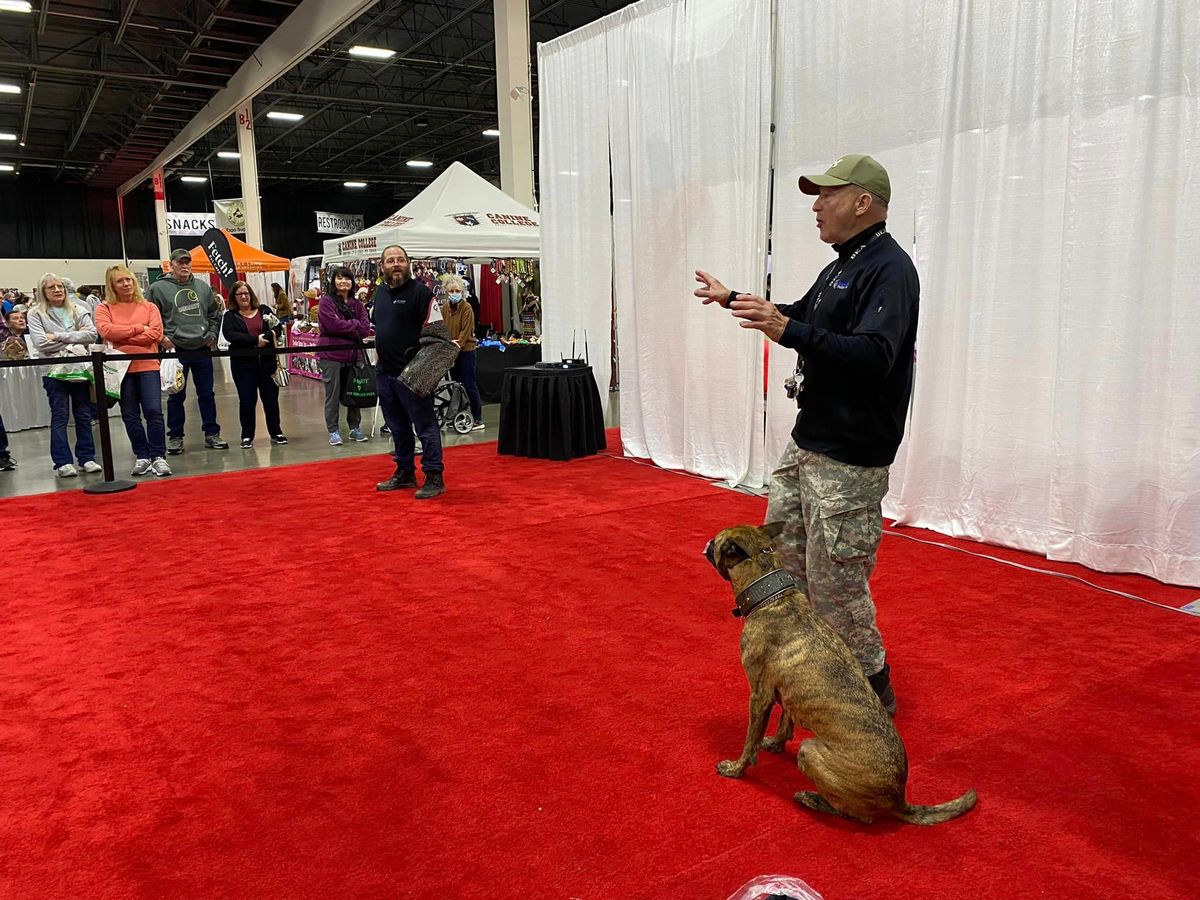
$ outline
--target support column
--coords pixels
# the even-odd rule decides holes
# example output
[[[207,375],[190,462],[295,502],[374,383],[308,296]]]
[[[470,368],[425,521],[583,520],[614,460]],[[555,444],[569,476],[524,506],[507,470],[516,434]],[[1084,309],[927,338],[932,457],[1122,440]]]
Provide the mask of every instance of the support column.
[[[534,174],[532,136],[532,105],[530,65],[528,0],[494,0],[498,127],[500,131],[501,187],[503,191],[527,206],[534,207]]]
[[[245,242],[254,247],[263,248],[260,202],[252,105],[252,100],[248,99],[237,108],[236,116],[242,197],[245,210]]]
[[[159,259],[165,261],[169,259],[170,251],[170,244],[165,197],[165,181],[163,169],[158,167],[153,174],[153,180],[156,226],[158,245]]]
[[[117,198],[117,206],[122,258],[125,265],[128,266],[130,262],[126,247],[125,228],[124,204],[122,195],[118,193]]]

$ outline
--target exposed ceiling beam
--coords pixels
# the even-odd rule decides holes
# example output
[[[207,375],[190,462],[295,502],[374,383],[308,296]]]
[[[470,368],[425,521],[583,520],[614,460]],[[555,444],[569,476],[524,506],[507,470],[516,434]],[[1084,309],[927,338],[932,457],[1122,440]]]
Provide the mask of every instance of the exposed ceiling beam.
[[[41,7],[39,14],[37,32],[39,36],[43,35],[45,30],[48,11],[49,12],[50,0],[42,0]]]
[[[356,18],[374,0],[303,0],[228,81],[227,86],[213,97],[149,166],[121,185],[118,193],[123,196],[144,182],[157,167],[169,162],[189,147],[215,126],[230,116],[243,101],[256,95],[292,68],[309,53]]]
[[[218,86],[212,83],[195,82],[148,73],[115,71],[99,71],[83,67],[43,64],[27,60],[8,60],[0,59],[0,69],[31,69],[47,73],[97,77],[115,80],[137,81],[201,89],[209,92]]]
[[[104,88],[106,82],[104,78],[100,78],[92,94],[74,135],[65,151],[68,155],[72,152],[84,133],[87,123]]]
[[[19,137],[19,145],[24,146],[28,132],[37,81],[37,71],[30,72],[26,93],[26,100],[21,131]]]
[[[120,45],[134,13],[138,0],[125,0],[126,6],[122,14],[114,39],[114,45]]]
[[[483,110],[454,107],[443,105],[411,103],[400,101],[379,100],[371,98],[343,96],[333,97],[317,94],[267,90],[262,95],[279,99],[307,101],[332,101],[344,106],[371,106],[389,109],[408,110],[428,112],[442,112],[462,116],[482,117],[495,119],[497,113],[493,110]]]

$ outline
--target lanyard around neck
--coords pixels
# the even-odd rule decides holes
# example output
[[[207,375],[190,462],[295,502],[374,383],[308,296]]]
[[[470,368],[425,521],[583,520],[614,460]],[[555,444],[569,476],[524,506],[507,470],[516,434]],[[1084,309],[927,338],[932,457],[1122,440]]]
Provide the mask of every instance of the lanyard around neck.
[[[853,261],[861,253],[877,239],[887,232],[885,226],[879,229],[856,248],[845,261],[837,268],[818,293],[812,306],[813,311],[817,309],[822,301],[824,292],[835,283],[840,276]]]

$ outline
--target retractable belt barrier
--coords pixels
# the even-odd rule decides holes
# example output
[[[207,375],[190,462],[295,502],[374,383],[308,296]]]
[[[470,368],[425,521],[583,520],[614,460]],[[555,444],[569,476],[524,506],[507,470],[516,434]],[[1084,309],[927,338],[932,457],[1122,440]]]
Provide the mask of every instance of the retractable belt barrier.
[[[43,357],[15,360],[0,360],[0,369],[44,366],[51,367],[62,364],[64,359],[90,359],[92,366],[92,383],[98,414],[104,394],[104,362],[111,361],[161,360],[179,357],[175,351],[137,354],[111,353],[96,351],[85,357]],[[104,482],[86,485],[82,490],[86,493],[103,494],[127,491],[137,487],[134,481],[115,479],[108,414],[97,415],[100,432],[100,445]],[[189,355],[194,353],[214,357],[236,357],[242,360],[254,356],[294,354],[298,349],[290,347],[266,347],[250,349],[184,351]],[[365,342],[321,345],[317,352],[374,349],[374,340]]]

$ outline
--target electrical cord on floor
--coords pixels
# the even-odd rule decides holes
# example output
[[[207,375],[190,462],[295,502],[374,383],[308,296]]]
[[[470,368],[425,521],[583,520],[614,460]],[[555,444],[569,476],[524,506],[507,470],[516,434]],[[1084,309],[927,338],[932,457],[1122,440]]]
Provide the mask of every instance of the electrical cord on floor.
[[[884,534],[911,541],[938,547],[989,560],[1027,571],[1066,579],[1078,582],[1100,591],[1136,601],[1165,610],[1191,616],[1200,616],[1200,611],[1176,607],[1160,603],[1126,592],[1101,586],[1075,575],[1022,564],[991,555],[970,550],[942,542],[934,541],[885,529]]]
[[[885,529],[885,534],[915,542],[943,548],[999,563],[1034,573],[1048,575],[1078,582],[1096,590],[1173,612],[1200,618],[1200,597],[1194,602],[1195,609],[1180,608],[1160,603],[1126,592],[1100,586],[1078,576],[1022,564],[948,544],[916,537]],[[702,481],[709,484],[764,498],[767,492],[731,486],[724,482],[715,482],[710,478],[678,470],[666,469],[651,462],[605,450],[597,455],[619,460]]]

